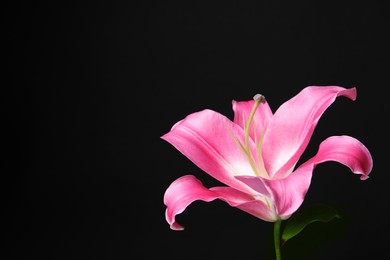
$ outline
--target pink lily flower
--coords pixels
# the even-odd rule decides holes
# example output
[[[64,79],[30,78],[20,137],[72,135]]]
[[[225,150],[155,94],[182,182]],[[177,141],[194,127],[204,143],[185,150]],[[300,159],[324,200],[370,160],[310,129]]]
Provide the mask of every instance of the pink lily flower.
[[[202,170],[226,186],[207,188],[194,175],[186,175],[177,179],[169,186],[164,195],[164,203],[167,207],[166,212],[166,219],[172,230],[183,230],[183,226],[176,222],[175,216],[181,213],[193,202],[197,200],[208,202],[219,199],[260,219],[270,222],[288,219],[301,205],[309,188],[313,171],[318,164],[329,161],[338,162],[348,167],[363,180],[368,178],[373,166],[373,162],[370,152],[359,140],[346,135],[329,137],[321,143],[315,156],[297,167],[297,163],[307,146],[315,128],[322,114],[340,95],[352,100],[356,100],[356,88],[347,89],[339,86],[310,86],[305,88],[294,97],[283,104],[273,114],[263,95],[257,95],[251,101],[232,101],[234,121],[221,114],[208,109],[191,114],[174,125],[170,131],[161,137],[172,145]]]

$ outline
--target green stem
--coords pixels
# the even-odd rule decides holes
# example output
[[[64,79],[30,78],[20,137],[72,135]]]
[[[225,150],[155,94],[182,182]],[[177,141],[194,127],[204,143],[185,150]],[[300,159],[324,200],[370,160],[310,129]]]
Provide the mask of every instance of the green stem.
[[[279,219],[275,222],[274,227],[274,244],[275,248],[276,260],[281,260],[281,256],[280,241],[280,234],[281,224],[282,220],[280,219]]]

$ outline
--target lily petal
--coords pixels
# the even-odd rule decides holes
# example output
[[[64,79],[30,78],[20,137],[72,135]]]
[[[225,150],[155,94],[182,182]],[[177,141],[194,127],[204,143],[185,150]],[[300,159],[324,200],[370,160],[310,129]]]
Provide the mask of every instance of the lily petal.
[[[338,162],[350,168],[351,171],[356,174],[361,174],[360,180],[364,180],[367,179],[373,167],[373,161],[370,153],[366,147],[359,141],[352,137],[343,135],[345,136],[333,136],[326,139],[322,142],[316,155],[303,164],[286,178],[274,180],[268,180],[264,179],[263,181],[271,191],[274,202],[278,210],[278,214],[283,218],[287,218],[300,207],[309,188],[314,169],[318,164],[329,161],[333,161]]]
[[[231,206],[236,207],[266,221],[272,222],[276,219],[275,214],[261,201],[255,200],[254,197],[229,187],[214,187],[208,190],[194,175],[186,175],[177,179],[169,186],[164,195],[164,203],[167,207],[165,214],[167,222],[170,224],[171,229],[176,230],[182,230],[185,228],[175,220],[176,215],[181,213],[193,202],[197,200],[208,202],[218,199],[226,202]]]
[[[373,160],[371,155],[367,147],[358,140],[350,136],[342,135],[344,136],[334,136],[330,137],[323,141],[320,145],[319,150],[315,157],[315,162],[316,164],[328,161],[335,161],[345,165],[345,166],[349,167],[352,172],[356,174],[361,174],[360,179],[364,180],[368,179],[373,167]]]
[[[277,209],[277,213],[282,219],[286,219],[290,217],[300,206],[303,202],[306,194],[310,186],[314,164],[309,164],[304,167],[299,168],[284,179],[264,180],[267,186],[271,190],[272,197]]]
[[[271,195],[268,190],[266,185],[264,182],[264,178],[260,177],[248,176],[236,176],[236,180],[237,179],[243,182],[247,185],[249,186],[260,194],[264,195],[265,196],[269,196]]]
[[[282,219],[288,219],[302,203],[310,185],[312,173],[309,166],[307,168],[303,168],[289,175],[288,178],[271,180],[259,177],[245,176],[239,176],[237,178],[260,193],[266,194],[270,199],[270,203],[275,206],[277,215]]]
[[[243,144],[244,142],[244,133],[242,128],[228,119],[228,118],[212,110],[205,110],[188,115],[189,116],[175,124],[169,132],[161,137],[170,143],[202,170],[226,185],[244,192],[254,194],[255,192],[247,186],[233,177],[240,175],[255,175],[247,158],[236,142],[235,138]],[[251,142],[253,153],[255,153],[255,145]]]
[[[335,100],[339,96],[344,96],[353,100],[356,98],[356,88],[347,89],[339,86],[311,86],[304,89],[294,97],[283,104],[278,108],[269,124],[265,133],[263,145],[263,157],[266,170],[271,178],[283,178],[286,174],[290,172],[304,151],[321,116],[324,112]]]

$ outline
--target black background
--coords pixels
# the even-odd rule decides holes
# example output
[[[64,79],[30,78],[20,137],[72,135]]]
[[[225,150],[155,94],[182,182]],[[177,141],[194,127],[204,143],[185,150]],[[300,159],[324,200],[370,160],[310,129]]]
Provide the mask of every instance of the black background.
[[[283,2],[267,1],[134,1],[28,2],[2,3],[3,78],[2,88],[3,131],[2,198],[2,254],[4,259],[273,259],[272,224],[259,220],[220,201],[193,203],[178,219],[187,228],[182,232],[171,231],[164,217],[163,193],[172,181],[185,174],[195,174],[207,187],[217,184],[160,137],[175,123],[190,113],[206,108],[213,109],[232,118],[231,100],[250,100],[256,92],[265,95],[273,111],[305,87],[311,85],[338,85],[349,88],[357,87],[357,101],[341,97],[324,113],[302,160],[313,156],[320,142],[330,135],[347,134],[360,139],[372,152],[374,167],[369,180],[363,182],[342,165],[329,162],[319,165],[315,170],[310,188],[303,206],[321,202],[336,207],[343,217],[328,223],[314,223],[282,248],[283,259],[377,259],[390,255],[388,244],[389,177],[387,164],[389,99],[387,95],[389,70],[388,9],[383,1],[287,1]]]

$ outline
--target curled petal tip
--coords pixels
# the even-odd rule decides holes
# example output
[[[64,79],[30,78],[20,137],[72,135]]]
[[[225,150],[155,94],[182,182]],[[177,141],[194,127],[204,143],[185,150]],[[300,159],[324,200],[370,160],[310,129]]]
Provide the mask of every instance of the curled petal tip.
[[[176,231],[180,231],[184,230],[184,227],[180,225],[175,222],[176,223],[173,223],[170,227],[171,229]]]

